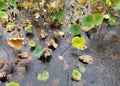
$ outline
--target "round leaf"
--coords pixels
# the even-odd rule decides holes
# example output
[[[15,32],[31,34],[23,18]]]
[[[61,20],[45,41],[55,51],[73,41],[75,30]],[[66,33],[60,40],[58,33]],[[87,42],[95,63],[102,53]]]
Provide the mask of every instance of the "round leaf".
[[[85,47],[86,42],[84,38],[82,37],[74,37],[71,42],[73,47],[80,49],[84,49]]]
[[[8,16],[6,12],[0,11],[0,18],[8,18]]]
[[[81,80],[81,73],[77,70],[73,70],[72,73],[72,79],[77,80]]]
[[[37,78],[39,79],[37,80],[41,80],[44,81],[48,80],[49,76],[49,72],[45,71],[43,71],[43,72],[39,74]]]
[[[83,25],[85,26],[92,27],[90,26],[94,25],[94,16],[92,15],[87,15],[89,16],[85,16],[82,20]]]
[[[79,24],[72,24],[70,30],[73,35],[77,35],[81,33],[82,31],[82,29]]]
[[[95,25],[98,25],[102,24],[104,17],[102,14],[97,14],[99,13],[93,15],[94,17],[94,21]]]
[[[7,8],[7,5],[5,1],[0,0],[0,10],[3,10]]]
[[[7,83],[6,86],[20,86],[20,84],[19,83],[11,82],[9,83]]]

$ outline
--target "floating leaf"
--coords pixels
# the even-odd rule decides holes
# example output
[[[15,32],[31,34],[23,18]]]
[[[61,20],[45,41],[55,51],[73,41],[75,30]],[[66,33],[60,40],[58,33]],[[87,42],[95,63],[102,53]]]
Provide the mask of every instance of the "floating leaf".
[[[0,0],[0,10],[3,10],[7,8],[7,5],[5,1],[4,0]]]
[[[102,24],[104,17],[102,14],[97,14],[99,13],[93,15],[94,17],[94,21],[95,25],[98,25]]]
[[[76,0],[77,2],[77,3],[81,4],[85,4],[87,0]]]
[[[6,12],[0,11],[0,18],[8,18],[8,16]]]
[[[32,29],[32,25],[30,24],[23,29],[25,30],[31,30]]]
[[[8,45],[17,50],[20,50],[23,46],[24,42],[24,38],[9,38],[7,41]]]
[[[80,72],[77,70],[73,70],[72,73],[72,79],[76,80],[78,80],[76,81],[81,80],[81,76],[82,76]]]
[[[39,79],[37,80],[45,81],[49,79],[49,72],[45,71],[43,71],[43,72],[39,74],[37,78]]]
[[[110,17],[108,21],[108,24],[111,25],[115,25],[116,23],[115,19]]]
[[[74,37],[71,42],[73,47],[80,49],[84,49],[85,47],[86,42],[84,38],[82,37]]]
[[[28,45],[32,47],[35,47],[36,46],[36,42],[32,40],[30,40],[29,42],[28,40]]]
[[[9,82],[11,83],[7,83],[6,86],[20,86],[20,84],[15,82]]]
[[[36,46],[36,47],[32,54],[32,58],[37,59],[39,59],[42,52],[43,48],[42,46]]]
[[[83,25],[89,27],[93,26],[94,24],[94,16],[92,15],[87,15],[89,16],[85,16],[82,20]]]
[[[17,5],[15,1],[13,0],[9,0],[8,5],[9,3],[9,6],[14,8],[18,6]]]
[[[79,24],[72,24],[70,30],[73,35],[77,35],[81,33],[82,31],[82,29]]]

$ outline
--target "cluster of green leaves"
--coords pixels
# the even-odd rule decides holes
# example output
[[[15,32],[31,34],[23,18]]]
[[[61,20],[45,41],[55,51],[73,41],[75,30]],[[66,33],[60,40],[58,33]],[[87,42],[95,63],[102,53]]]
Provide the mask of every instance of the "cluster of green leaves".
[[[45,81],[49,79],[49,72],[44,70],[43,72],[39,74],[37,78],[39,79],[37,80]]]
[[[11,83],[7,83],[6,86],[20,86],[20,84],[15,82],[9,82]]]
[[[104,18],[105,17],[101,14],[95,13],[97,14],[91,14],[87,16],[85,16],[82,20],[83,25],[89,27],[93,26],[94,25],[98,25],[102,24]]]
[[[51,19],[52,23],[54,20],[58,20],[58,22],[62,24],[62,23],[64,16],[64,12],[63,11],[59,11],[57,12],[53,15],[52,15],[50,19]]]

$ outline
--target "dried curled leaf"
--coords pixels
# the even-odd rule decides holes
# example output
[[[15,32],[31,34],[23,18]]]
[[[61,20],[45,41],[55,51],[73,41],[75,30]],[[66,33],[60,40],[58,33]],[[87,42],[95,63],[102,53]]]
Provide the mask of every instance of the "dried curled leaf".
[[[83,62],[88,64],[92,64],[93,63],[93,59],[92,56],[88,55],[81,55],[83,56],[79,56],[79,60]]]
[[[8,45],[15,49],[15,50],[19,50],[22,49],[24,42],[24,38],[9,38],[7,41]]]
[[[25,59],[29,57],[29,56],[28,52],[23,52],[17,55],[19,56],[23,59]]]
[[[54,10],[58,11],[63,7],[63,3],[62,5],[59,1],[53,1],[55,2],[50,2],[50,4],[48,4],[48,8]]]
[[[52,50],[48,48],[44,48],[41,55],[44,55],[46,57],[51,56],[51,52]]]
[[[47,44],[49,45],[47,46],[52,46],[56,49],[58,46],[58,44],[52,39],[50,39]]]
[[[39,33],[40,38],[45,38],[49,35],[44,31],[46,30],[41,29]]]

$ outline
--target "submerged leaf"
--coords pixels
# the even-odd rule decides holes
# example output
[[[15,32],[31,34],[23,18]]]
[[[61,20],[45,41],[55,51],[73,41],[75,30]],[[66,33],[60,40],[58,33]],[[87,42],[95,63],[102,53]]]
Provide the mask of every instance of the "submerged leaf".
[[[77,70],[73,70],[72,73],[72,79],[76,80],[78,80],[76,81],[81,80],[81,73]]]
[[[82,31],[82,29],[79,24],[72,24],[70,30],[73,35],[77,35],[81,33]]]
[[[37,59],[39,59],[42,52],[43,48],[42,46],[36,46],[36,47],[32,54],[32,58]]]
[[[43,71],[43,72],[39,74],[37,78],[39,79],[37,80],[45,81],[49,79],[49,72],[45,71]]]
[[[82,37],[74,37],[71,42],[73,47],[80,49],[84,49],[85,47],[86,42],[84,38]]]
[[[0,18],[8,18],[8,16],[6,12],[0,11]]]
[[[85,66],[80,63],[78,63],[77,66],[82,73],[85,73],[86,71],[86,70]]]
[[[11,83],[7,83],[6,86],[20,86],[20,84],[15,82],[9,82]]]

